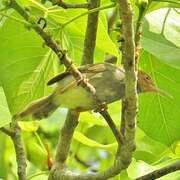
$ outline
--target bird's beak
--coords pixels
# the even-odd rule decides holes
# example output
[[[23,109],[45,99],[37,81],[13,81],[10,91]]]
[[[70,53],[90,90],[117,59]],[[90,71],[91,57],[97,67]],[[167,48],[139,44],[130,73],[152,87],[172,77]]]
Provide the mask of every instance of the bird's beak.
[[[154,92],[158,93],[162,96],[165,96],[170,98],[173,99],[173,96],[161,89],[156,86],[152,86],[151,91]]]

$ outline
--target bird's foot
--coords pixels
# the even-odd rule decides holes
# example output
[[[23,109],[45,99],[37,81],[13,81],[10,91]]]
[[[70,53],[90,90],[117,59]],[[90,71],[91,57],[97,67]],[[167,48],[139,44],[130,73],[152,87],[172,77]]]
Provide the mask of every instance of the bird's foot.
[[[77,85],[79,86],[81,84],[87,84],[89,80],[90,79],[86,78],[86,75],[82,75],[80,79],[78,80],[77,81]]]

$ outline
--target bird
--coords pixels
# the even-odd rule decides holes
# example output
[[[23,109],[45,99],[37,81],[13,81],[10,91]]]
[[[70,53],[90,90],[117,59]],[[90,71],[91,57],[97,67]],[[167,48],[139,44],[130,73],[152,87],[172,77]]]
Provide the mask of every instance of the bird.
[[[47,82],[48,86],[52,85],[56,83],[57,84],[53,92],[47,96],[43,97],[32,102],[26,106],[23,110],[19,112],[14,115],[15,118],[24,118],[30,116],[34,119],[39,119],[46,118],[56,110],[59,106],[78,111],[79,112],[95,110],[97,107],[97,101],[108,105],[109,104],[124,98],[125,96],[125,72],[123,68],[113,64],[109,63],[99,63],[97,64],[89,64],[81,66],[78,69],[81,73],[84,78],[95,88],[95,99],[93,94],[85,88],[81,86],[71,73],[72,72],[66,71],[57,75]],[[166,95],[162,90],[158,88],[152,78],[145,72],[141,70],[138,70],[137,91],[139,93],[148,92],[152,92],[159,93],[162,95]]]

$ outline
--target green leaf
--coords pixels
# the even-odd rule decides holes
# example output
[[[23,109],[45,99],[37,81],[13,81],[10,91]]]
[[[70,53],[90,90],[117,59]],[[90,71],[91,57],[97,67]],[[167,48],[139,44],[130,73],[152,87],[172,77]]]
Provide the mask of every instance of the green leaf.
[[[81,143],[87,146],[94,148],[100,148],[105,150],[112,154],[115,154],[116,152],[117,143],[115,143],[104,145],[97,142],[87,137],[80,132],[79,131],[75,131],[74,136],[73,135],[74,139],[75,139]]]
[[[7,19],[3,26],[0,30],[0,41],[4,43],[0,44],[1,61],[0,59],[0,72],[1,82],[4,89],[6,95],[9,108],[12,114],[13,114],[20,110],[30,101],[46,94],[47,94],[46,81],[52,76],[53,70],[52,66],[55,59],[50,50],[46,48],[42,48],[42,41],[40,37],[35,33],[24,28],[21,24],[17,24],[17,22]]]
[[[153,166],[154,165],[150,165],[142,161],[135,161],[134,158],[127,170],[128,174],[129,177],[135,179],[151,172],[159,169],[166,166],[176,162],[178,160],[176,159],[172,159],[164,161],[158,164]],[[166,179],[168,180],[168,178],[170,179],[174,179],[176,177],[180,177],[177,175],[179,174],[178,171],[173,173],[172,173],[168,175],[170,177],[166,178],[167,176],[162,177],[160,178],[164,180]],[[175,173],[175,176],[174,175]]]
[[[162,158],[165,154],[169,154],[168,155],[172,153],[171,149],[163,144],[159,142],[152,139],[147,135],[139,128],[137,128],[136,133],[136,151],[134,152],[134,156],[136,160],[142,160],[146,162],[147,163],[153,163],[157,161]]]
[[[11,121],[11,115],[9,111],[8,105],[6,99],[6,95],[5,97],[4,91],[2,87],[0,87],[0,127],[4,126],[10,123]]]
[[[180,56],[180,22],[179,20],[180,16],[176,11],[172,10],[169,13],[166,20],[165,21],[165,17],[168,11],[167,7],[166,9],[160,9],[152,12],[146,15],[146,20],[144,26],[144,30],[143,35],[141,40],[143,49],[144,49],[158,58],[170,64],[175,65],[179,67],[180,65],[180,60],[179,62]]]
[[[39,127],[39,122],[37,121],[25,122],[27,121],[19,121],[18,123],[22,130],[29,132],[36,132]]]
[[[162,96],[156,93],[145,93],[140,95],[140,105],[139,109],[140,109],[138,120],[138,126],[143,129],[144,132],[153,139],[161,142],[169,146],[174,142],[180,140],[180,128],[179,124],[180,110],[180,96],[179,92],[180,86],[180,69],[174,67],[164,63],[146,52],[144,52],[140,61],[141,62],[141,66],[145,71],[149,72],[154,80],[158,87],[170,94],[173,98],[166,96]]]
[[[84,37],[86,29],[86,22],[87,18],[88,17],[84,16],[78,20],[74,21],[63,28],[62,34],[63,40],[63,45],[67,50],[68,48],[68,52],[72,58],[76,63],[80,64],[80,62],[83,50],[84,42]],[[98,24],[98,29],[97,34],[96,45],[95,54],[96,54],[95,58],[95,62],[99,62],[103,61],[106,52],[118,57],[119,55],[118,51],[115,44],[114,43],[110,38],[107,32],[107,19],[104,14],[105,13],[101,12]],[[78,14],[80,14],[85,11],[79,10],[74,10],[76,11],[68,10],[69,11],[60,10],[63,12],[55,12],[49,13],[49,16],[55,20],[56,21],[63,24],[63,23],[72,18]]]
[[[169,8],[167,7],[176,8],[180,8],[180,3],[176,0],[166,0],[168,1],[164,0],[155,0],[151,1],[151,3],[148,9],[148,13],[149,12],[162,8]]]
[[[27,139],[25,143],[26,143],[27,155],[28,160],[34,164],[35,165],[42,170],[48,169],[47,168],[47,153],[44,148],[43,148],[38,144],[31,139]]]

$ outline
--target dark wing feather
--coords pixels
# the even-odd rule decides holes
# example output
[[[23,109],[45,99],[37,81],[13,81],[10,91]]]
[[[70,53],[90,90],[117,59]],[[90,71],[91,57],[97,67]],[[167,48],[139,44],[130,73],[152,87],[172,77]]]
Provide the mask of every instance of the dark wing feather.
[[[47,85],[51,85],[63,79],[69,75],[71,74],[71,73],[67,71],[68,72],[64,72],[62,73],[57,75],[51,79],[47,82]]]
[[[111,64],[105,63],[101,63],[97,64],[90,64],[78,67],[78,70],[82,73],[96,73],[105,71],[110,65]],[[72,73],[69,72],[67,71],[65,72],[64,72],[60,74],[57,75],[51,79],[47,82],[47,85],[51,85],[63,79]]]

